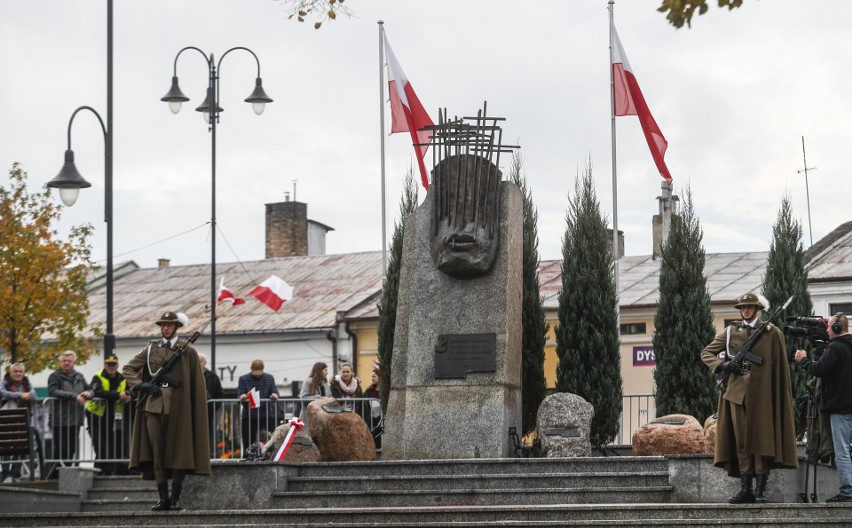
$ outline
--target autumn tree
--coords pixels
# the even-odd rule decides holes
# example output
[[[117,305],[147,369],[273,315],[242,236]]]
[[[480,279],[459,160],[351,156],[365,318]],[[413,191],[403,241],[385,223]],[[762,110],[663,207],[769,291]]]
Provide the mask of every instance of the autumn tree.
[[[618,432],[623,396],[620,360],[614,267],[614,261],[608,247],[609,236],[606,222],[595,194],[590,161],[583,174],[577,178],[573,197],[569,196],[569,204],[566,219],[567,226],[563,240],[562,255],[562,287],[558,297],[558,325],[556,329],[556,350],[558,358],[556,391],[578,394],[594,407],[590,436],[593,445],[600,447],[612,442]]]
[[[702,243],[703,233],[694,209],[691,191],[687,186],[685,203],[680,215],[672,219],[670,232],[661,249],[661,261],[659,277],[659,302],[654,318],[655,333],[652,340],[656,363],[654,378],[656,387],[655,402],[658,416],[673,414],[688,414],[702,421],[716,410],[716,393],[713,375],[700,359],[700,352],[714,339],[715,333],[705,270],[705,250]]]
[[[288,18],[296,20],[301,23],[305,22],[310,18],[315,19],[314,28],[319,29],[325,21],[336,19],[338,15],[342,15],[351,16],[351,12],[348,7],[344,6],[344,0],[278,0],[284,4],[289,14]]]
[[[700,16],[704,14],[709,10],[708,0],[662,0],[662,5],[658,8],[658,12],[667,13],[666,18],[675,28],[681,28],[686,23],[688,27],[691,27],[691,21],[696,10]],[[729,11],[742,6],[743,0],[717,0],[719,8],[727,7]]]
[[[807,272],[805,264],[801,224],[793,218],[791,201],[789,196],[784,195],[773,229],[773,235],[770,247],[767,264],[763,278],[763,292],[772,307],[781,306],[791,295],[795,296],[783,315],[790,316],[810,316],[813,312],[813,304],[807,288]],[[794,399],[805,395],[808,377],[807,373],[796,365],[790,365],[790,372]],[[792,359],[796,349],[808,349],[810,346],[805,338],[794,339],[787,337],[788,359]],[[776,324],[784,326],[783,319]]]
[[[378,305],[379,314],[378,329],[378,353],[381,366],[380,392],[382,409],[386,412],[390,387],[394,338],[404,235],[405,229],[405,222],[409,215],[415,211],[418,201],[418,185],[414,182],[413,167],[409,167],[404,183],[404,187],[400,202],[400,215],[394,226],[387,267],[384,280],[381,299]]]
[[[538,249],[538,235],[537,231],[538,213],[532,201],[531,193],[527,186],[526,177],[521,175],[523,160],[517,153],[513,158],[510,175],[510,180],[519,187],[523,197],[523,257],[522,326],[522,426],[523,434],[527,434],[535,429],[536,425],[538,407],[546,395],[546,381],[544,371],[544,364],[546,337],[549,327],[541,298],[538,271],[540,260]]]
[[[27,175],[16,162],[10,171],[8,186],[0,186],[0,290],[3,299],[0,305],[0,348],[6,352],[0,356],[0,363],[24,361],[29,372],[36,373],[54,365],[57,353],[70,348],[77,353],[79,361],[84,362],[94,351],[92,344],[83,337],[88,318],[87,277],[92,263],[90,259],[91,249],[87,241],[92,229],[90,225],[72,227],[67,241],[60,240],[55,224],[60,219],[61,207],[53,202],[47,190],[32,194],[27,191]]]

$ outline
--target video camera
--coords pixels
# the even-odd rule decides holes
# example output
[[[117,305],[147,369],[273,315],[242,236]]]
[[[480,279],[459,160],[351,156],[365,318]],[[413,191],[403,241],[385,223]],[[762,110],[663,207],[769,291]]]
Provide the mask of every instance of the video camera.
[[[786,318],[788,324],[783,329],[785,336],[789,338],[806,338],[814,348],[815,355],[820,356],[830,339],[827,330],[827,320],[820,317],[798,317],[795,316]]]

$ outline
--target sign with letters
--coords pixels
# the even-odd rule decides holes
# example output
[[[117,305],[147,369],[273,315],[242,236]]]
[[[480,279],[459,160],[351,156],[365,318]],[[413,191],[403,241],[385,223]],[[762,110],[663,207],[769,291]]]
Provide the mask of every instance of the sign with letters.
[[[633,366],[656,366],[656,361],[654,353],[653,346],[633,346]]]

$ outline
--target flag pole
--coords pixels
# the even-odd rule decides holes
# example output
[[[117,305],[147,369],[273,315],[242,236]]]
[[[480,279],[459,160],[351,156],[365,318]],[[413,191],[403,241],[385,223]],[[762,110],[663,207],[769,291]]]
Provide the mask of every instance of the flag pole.
[[[379,36],[379,72],[380,80],[379,84],[380,100],[380,153],[381,161],[380,165],[381,183],[381,201],[382,243],[382,254],[383,274],[386,273],[387,267],[386,208],[385,160],[385,146],[386,136],[385,131],[384,98],[384,37],[383,20],[378,20]]]
[[[616,304],[615,308],[616,312],[617,323],[620,329],[619,272],[619,248],[617,202],[617,179],[616,146],[616,133],[615,110],[614,92],[613,63],[612,35],[614,4],[614,0],[608,0],[609,20],[609,48],[610,62],[609,66],[610,84],[611,112],[611,154],[612,158],[611,162],[612,172],[612,198],[613,206],[612,210],[613,226],[613,235],[612,252],[614,264],[614,272]]]

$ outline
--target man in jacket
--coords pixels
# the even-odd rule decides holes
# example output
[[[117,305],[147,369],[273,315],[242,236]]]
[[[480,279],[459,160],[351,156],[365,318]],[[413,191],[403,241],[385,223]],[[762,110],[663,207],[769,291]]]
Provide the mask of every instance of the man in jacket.
[[[224,399],[225,395],[219,377],[209,369],[206,368],[207,358],[205,354],[199,353],[199,359],[203,372],[208,400]],[[210,446],[211,458],[216,458],[216,412],[221,407],[221,403],[210,403],[209,400],[207,405],[208,421],[208,425],[210,437]]]
[[[160,326],[162,338],[151,341],[125,365],[123,372],[128,384],[138,397],[145,396],[145,402],[137,405],[130,454],[130,469],[141,470],[143,479],[156,480],[160,499],[151,509],[157,510],[181,509],[182,485],[186,474],[210,475],[210,465],[206,411],[206,388],[196,349],[188,345],[163,381],[157,385],[151,383],[153,377],[163,366],[172,354],[186,342],[178,339],[177,330],[182,324],[175,312],[165,312],[155,323]],[[172,478],[172,492],[170,497],[168,482]]]
[[[76,355],[75,351],[67,350],[60,355],[60,368],[49,375],[48,382],[48,396],[53,398],[52,405],[49,410],[53,432],[53,458],[58,460],[69,461],[74,465],[78,449],[78,442],[79,430],[84,421],[84,407],[86,403],[93,395],[87,384],[83,374],[76,370]],[[55,479],[52,469],[46,473]]]
[[[91,386],[94,398],[88,401],[86,405],[87,417],[89,424],[90,433],[97,458],[101,460],[113,460],[126,457],[126,447],[121,429],[123,425],[123,407],[131,401],[124,376],[118,372],[118,360],[115,355],[111,355],[104,361],[104,368],[95,374],[91,382]],[[101,469],[103,475],[110,475],[124,472],[119,471],[115,462],[96,462],[95,467]]]
[[[852,391],[848,388],[852,379],[852,336],[848,332],[848,317],[842,313],[838,313],[832,319],[827,329],[830,341],[819,360],[813,362],[807,358],[807,353],[803,350],[796,350],[795,359],[802,368],[812,375],[822,379],[822,401],[820,412],[830,417],[835,459],[839,481],[839,494],[825,501],[829,503],[852,502],[852,460],[850,460],[850,442],[852,442]]]
[[[766,502],[766,486],[770,468],[783,468],[794,469],[798,467],[790,380],[784,335],[779,328],[770,324],[750,351],[764,359],[760,365],[746,361],[741,368],[732,360],[759,325],[759,310],[768,310],[768,302],[751,292],[740,296],[734,307],[739,309],[742,320],[735,322],[717,335],[701,354],[702,361],[716,374],[730,373],[727,389],[719,395],[714,465],[727,470],[728,475],[741,478],[741,491],[727,500],[732,504]]]
[[[260,431],[270,432],[276,428],[275,420],[276,416],[275,408],[268,409],[269,405],[274,405],[279,396],[279,391],[273,376],[264,372],[265,365],[261,359],[255,359],[251,364],[250,373],[241,376],[238,380],[238,388],[237,393],[240,400],[244,402],[242,412],[242,436],[245,450],[252,444],[257,441]],[[250,392],[256,388],[260,399],[269,401],[260,401],[256,408],[252,408],[248,401]]]

